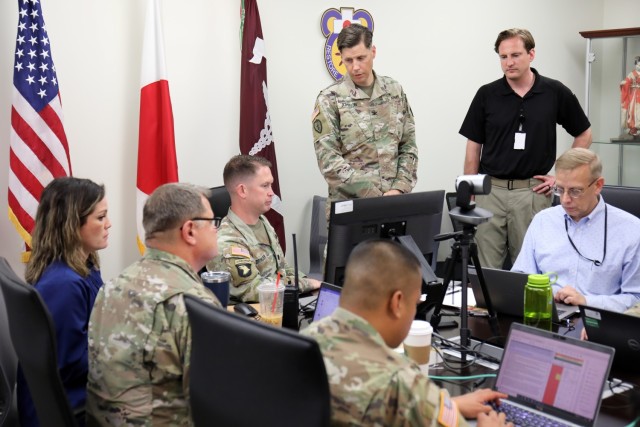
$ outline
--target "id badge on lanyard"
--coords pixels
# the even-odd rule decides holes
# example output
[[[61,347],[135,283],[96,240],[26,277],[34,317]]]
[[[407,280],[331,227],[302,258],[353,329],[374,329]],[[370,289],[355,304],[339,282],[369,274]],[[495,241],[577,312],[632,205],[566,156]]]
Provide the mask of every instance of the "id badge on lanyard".
[[[514,139],[514,150],[524,150],[525,148],[526,134],[523,130],[523,125],[525,120],[525,116],[521,113],[518,119],[519,121],[519,126],[518,131],[515,132]]]

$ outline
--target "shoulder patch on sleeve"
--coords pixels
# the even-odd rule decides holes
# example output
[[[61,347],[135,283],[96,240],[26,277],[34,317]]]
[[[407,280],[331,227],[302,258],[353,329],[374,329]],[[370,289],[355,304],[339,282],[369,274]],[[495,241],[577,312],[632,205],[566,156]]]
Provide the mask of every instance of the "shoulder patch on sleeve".
[[[459,422],[457,405],[450,397],[445,391],[440,391],[440,405],[438,417],[438,421],[439,425],[446,427],[451,427],[458,426]]]
[[[251,276],[252,274],[252,264],[249,262],[236,262],[235,265],[237,275],[241,278],[247,278]]]
[[[312,114],[312,119],[311,117],[312,123],[315,118],[316,118],[319,113],[319,108],[316,104],[316,106]]]
[[[250,258],[250,254],[248,250],[247,249],[242,247],[232,246],[230,251],[230,255],[235,256],[240,256],[248,258]]]

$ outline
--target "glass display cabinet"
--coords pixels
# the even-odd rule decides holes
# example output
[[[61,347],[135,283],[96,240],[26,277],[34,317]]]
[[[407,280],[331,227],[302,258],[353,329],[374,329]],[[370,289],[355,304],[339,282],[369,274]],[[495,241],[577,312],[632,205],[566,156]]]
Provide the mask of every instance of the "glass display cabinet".
[[[586,66],[585,109],[592,126],[593,138],[592,149],[599,154],[603,161],[606,184],[640,187],[640,27],[635,28],[613,29],[579,32],[586,40]]]

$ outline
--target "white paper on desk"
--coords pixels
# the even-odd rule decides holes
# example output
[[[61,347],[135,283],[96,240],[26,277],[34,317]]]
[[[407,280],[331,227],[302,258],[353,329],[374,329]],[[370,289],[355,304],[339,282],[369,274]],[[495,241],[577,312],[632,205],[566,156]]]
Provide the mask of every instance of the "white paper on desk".
[[[455,286],[454,293],[450,294],[451,290],[448,290],[443,302],[444,305],[460,308],[461,306],[462,295],[461,290],[461,286]],[[476,306],[476,301],[471,287],[467,287],[467,306]]]

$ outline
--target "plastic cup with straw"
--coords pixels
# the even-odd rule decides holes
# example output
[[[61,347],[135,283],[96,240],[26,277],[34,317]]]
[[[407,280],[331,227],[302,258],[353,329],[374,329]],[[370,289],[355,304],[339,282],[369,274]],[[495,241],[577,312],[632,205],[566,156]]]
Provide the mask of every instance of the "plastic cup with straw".
[[[275,284],[273,283],[265,283],[258,286],[258,290],[260,303],[260,320],[264,322],[278,327],[282,326],[284,291],[284,286],[280,286],[281,275],[278,272]]]
[[[281,276],[280,272],[279,270],[277,274],[275,286],[276,292],[273,299],[272,307],[271,312],[274,313],[276,309],[277,299],[278,293],[278,289]]]

